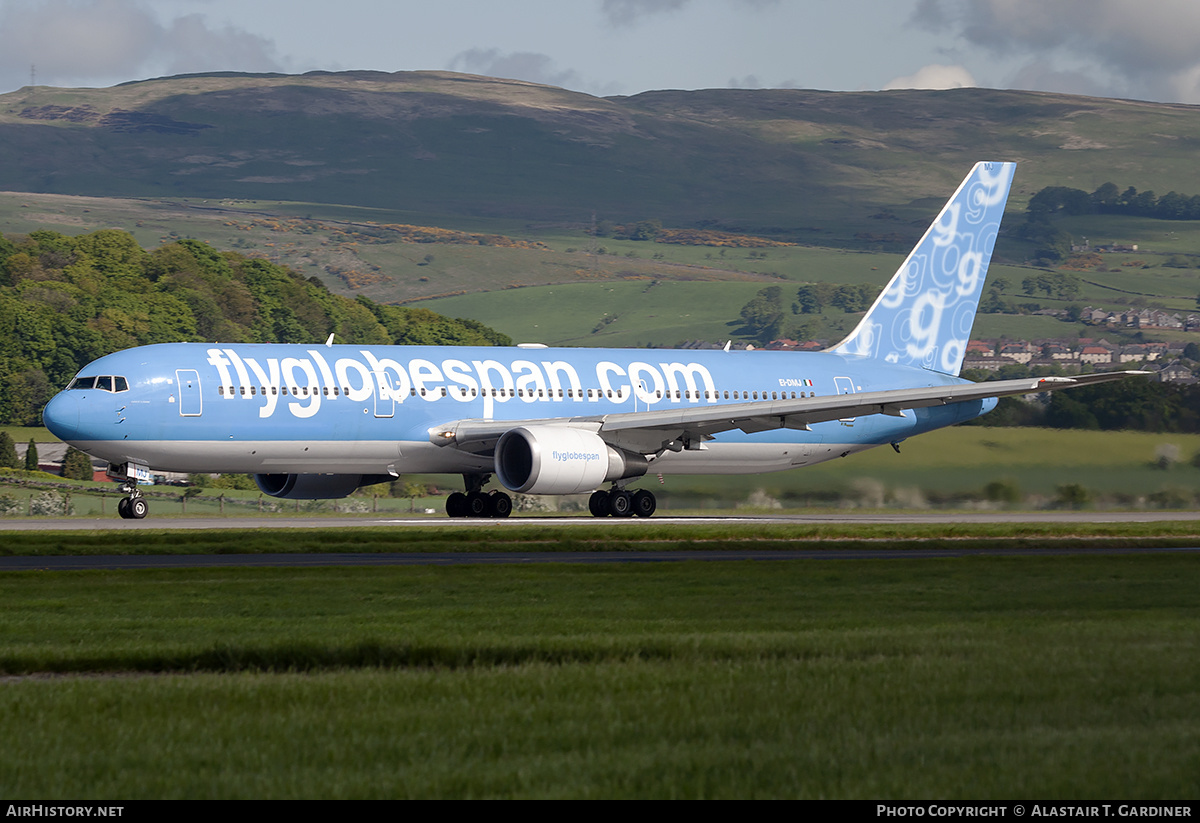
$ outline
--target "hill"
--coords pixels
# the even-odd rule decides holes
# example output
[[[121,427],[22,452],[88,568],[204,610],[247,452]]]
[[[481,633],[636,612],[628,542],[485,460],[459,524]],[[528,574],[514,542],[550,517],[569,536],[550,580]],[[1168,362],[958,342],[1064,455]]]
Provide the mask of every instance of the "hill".
[[[0,150],[22,162],[0,165],[0,231],[12,237],[44,227],[76,235],[119,226],[147,249],[192,238],[292,267],[332,290],[389,305],[430,299],[429,308],[479,320],[521,339],[575,345],[672,345],[684,340],[744,337],[737,310],[764,288],[818,282],[882,285],[965,171],[978,158],[1016,159],[1021,162],[992,273],[1010,284],[1005,299],[1024,310],[1068,308],[1072,301],[1121,311],[1135,304],[1191,311],[1200,283],[1195,268],[1164,267],[1172,255],[1187,266],[1200,259],[1200,221],[1161,221],[1113,214],[1055,215],[1055,222],[1077,238],[1139,245],[1138,254],[1108,256],[1082,276],[1075,297],[1031,296],[1019,290],[1038,245],[1016,236],[1027,200],[1046,185],[1091,191],[1108,182],[1146,192],[1200,194],[1193,148],[1200,139],[1200,107],[976,89],[848,93],[795,90],[658,91],[607,99],[529,83],[442,72],[277,75],[214,74],[163,78],[102,89],[27,88],[0,97]],[[981,316],[981,335],[1076,336],[1087,329],[1046,316]],[[836,337],[856,319],[837,313],[810,334]]]
[[[0,190],[104,196],[234,198],[348,205],[416,212],[438,223],[443,216],[584,222],[594,213],[616,221],[651,219],[679,228],[699,224],[811,240],[815,233],[848,239],[882,209],[903,222],[944,194],[977,158],[1021,160],[1018,186],[1027,195],[1050,183],[1092,189],[1114,176],[1142,189],[1200,191],[1200,174],[1191,159],[1200,133],[1200,111],[1197,107],[982,89],[845,93],[792,90],[661,91],[607,99],[523,82],[441,72],[344,72],[301,75],[194,75],[135,82],[107,89],[26,88],[0,97],[0,153],[23,160],[0,167]]]

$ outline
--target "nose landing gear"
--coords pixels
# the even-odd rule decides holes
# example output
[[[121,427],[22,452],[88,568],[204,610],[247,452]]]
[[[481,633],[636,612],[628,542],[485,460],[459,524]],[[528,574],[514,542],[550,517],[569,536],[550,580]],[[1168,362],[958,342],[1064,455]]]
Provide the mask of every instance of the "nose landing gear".
[[[144,519],[148,513],[148,503],[138,488],[135,481],[128,481],[122,485],[121,491],[130,496],[122,498],[117,505],[118,514],[124,519]]]

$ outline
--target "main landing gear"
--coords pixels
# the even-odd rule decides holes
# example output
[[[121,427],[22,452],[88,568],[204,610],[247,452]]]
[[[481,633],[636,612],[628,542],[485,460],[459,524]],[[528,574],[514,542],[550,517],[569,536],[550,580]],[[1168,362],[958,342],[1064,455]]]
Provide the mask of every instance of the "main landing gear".
[[[144,519],[148,513],[148,504],[134,481],[127,481],[121,487],[121,491],[130,496],[121,498],[117,505],[118,514],[124,519]]]
[[[627,517],[636,516],[646,518],[652,516],[656,509],[656,498],[652,492],[642,489],[632,492],[617,488],[608,491],[598,490],[593,493],[589,500],[589,510],[594,517]]]
[[[481,487],[490,479],[490,475],[463,475],[467,491],[453,493],[446,499],[446,514],[452,518],[466,517],[477,518],[508,518],[512,511],[512,500],[510,496],[501,491],[483,492]]]

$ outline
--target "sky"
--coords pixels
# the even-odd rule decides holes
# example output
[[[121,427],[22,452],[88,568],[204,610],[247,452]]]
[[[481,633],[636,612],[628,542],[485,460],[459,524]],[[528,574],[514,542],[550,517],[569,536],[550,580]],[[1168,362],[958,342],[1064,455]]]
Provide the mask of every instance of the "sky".
[[[598,96],[629,95],[656,89],[745,88],[803,88],[833,90],[977,87],[1038,90],[1200,105],[1200,0],[421,0],[0,0],[0,94],[32,84],[90,88],[174,74],[213,71],[301,73],[314,70],[450,70],[546,83]]]

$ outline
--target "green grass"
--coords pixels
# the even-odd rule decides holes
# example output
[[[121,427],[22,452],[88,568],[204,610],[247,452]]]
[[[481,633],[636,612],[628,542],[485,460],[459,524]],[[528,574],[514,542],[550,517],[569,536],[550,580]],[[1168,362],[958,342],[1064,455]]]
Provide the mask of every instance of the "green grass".
[[[538,797],[1187,798],[1200,792],[1197,567],[1193,556],[656,564],[646,565],[0,574],[0,668],[9,672],[75,672],[53,678],[19,677],[0,680],[0,734],[15,744],[0,749],[0,781],[7,797],[75,798],[212,797]]]
[[[1177,488],[1193,495],[1200,490],[1200,470],[1186,463],[1200,451],[1200,435],[961,426],[928,433],[904,442],[899,455],[884,447],[794,471],[743,477],[666,476],[665,485],[654,488],[667,507],[687,504],[724,505],[744,501],[746,492],[757,488],[791,506],[790,500],[822,492],[839,491],[849,503],[870,497],[867,487],[879,486],[899,506],[906,490],[945,494],[980,492],[991,481],[1013,481],[1021,493],[1023,506],[1038,507],[1047,504],[1061,484],[1080,484],[1097,494],[1113,496],[1107,503],[1117,508],[1147,506],[1147,494]],[[1180,460],[1167,471],[1154,466],[1161,449],[1173,446]]]
[[[60,440],[43,427],[0,426],[0,430],[7,432],[16,444],[27,444],[31,438],[36,443],[60,443]]]
[[[904,523],[874,524],[801,521],[789,524],[731,521],[714,524],[668,523],[658,520],[630,520],[615,529],[610,521],[590,521],[573,526],[533,521],[512,529],[501,523],[483,521],[459,528],[416,525],[362,525],[344,522],[320,528],[238,529],[235,524],[224,530],[194,529],[174,530],[168,520],[158,529],[139,530],[137,540],[115,542],[107,531],[10,531],[0,549],[0,555],[27,557],[105,555],[127,556],[146,555],[337,553],[608,552],[669,552],[682,550],[771,551],[789,549],[876,550],[883,544],[894,550],[955,548],[1022,549],[1033,547],[1072,548],[1167,548],[1192,546],[1200,536],[1200,523],[1193,521],[1134,523],[1088,523],[1086,514],[1078,515],[1080,522],[1050,523]],[[464,540],[463,527],[470,530],[470,539]]]

